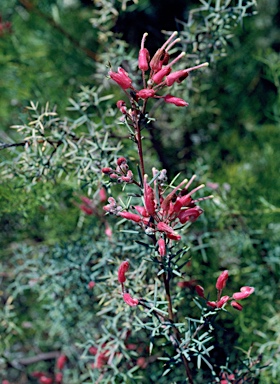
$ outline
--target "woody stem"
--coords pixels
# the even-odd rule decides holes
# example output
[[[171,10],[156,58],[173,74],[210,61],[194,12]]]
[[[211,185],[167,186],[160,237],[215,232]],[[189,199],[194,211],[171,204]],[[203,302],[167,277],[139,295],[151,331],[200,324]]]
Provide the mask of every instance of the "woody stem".
[[[139,121],[137,121],[136,124],[135,134],[137,145],[139,158],[140,164],[140,168],[141,172],[142,180],[144,179],[145,170],[144,165],[143,153],[142,144],[141,130],[140,128]]]
[[[163,278],[168,306],[168,309],[169,319],[172,324],[174,321],[174,316],[172,304],[172,301],[170,293],[170,289],[169,280],[167,276],[167,273],[163,273]],[[188,362],[185,356],[182,354],[181,356],[185,369],[189,384],[193,384],[192,375],[189,366]],[[179,344],[181,340],[181,336],[179,331],[177,327],[175,326],[174,327],[174,331],[178,342]]]

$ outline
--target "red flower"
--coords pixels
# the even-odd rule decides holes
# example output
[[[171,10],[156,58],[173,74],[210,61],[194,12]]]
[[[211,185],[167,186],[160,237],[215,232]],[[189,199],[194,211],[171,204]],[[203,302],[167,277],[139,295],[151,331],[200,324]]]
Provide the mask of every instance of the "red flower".
[[[125,260],[127,261],[123,261],[120,266],[118,270],[118,279],[119,283],[123,284],[126,280],[126,278],[125,274],[128,270],[130,265],[129,262],[130,261]]]
[[[190,105],[187,102],[180,98],[173,96],[169,94],[164,97],[164,101],[167,103],[170,103],[180,107],[184,107]]]
[[[243,308],[241,304],[240,304],[235,301],[231,301],[231,303],[230,303],[232,307],[240,311],[242,311]]]
[[[159,251],[161,257],[165,256],[166,252],[165,240],[162,238],[161,237],[158,241]]]
[[[139,300],[137,299],[132,298],[130,294],[128,293],[123,293],[123,298],[126,303],[130,306],[137,306],[139,304]]]
[[[138,65],[139,69],[143,71],[147,71],[149,67],[148,63],[150,59],[150,56],[148,51],[144,46],[145,41],[147,36],[148,36],[148,33],[144,33],[141,43],[141,48],[139,52],[138,61]]]
[[[139,98],[143,99],[146,99],[151,98],[155,96],[155,90],[151,89],[146,89],[148,88],[144,89],[143,89],[136,93],[138,94],[136,94]]]
[[[94,281],[90,281],[88,284],[88,288],[90,289],[94,288],[95,284],[95,282]]]
[[[197,293],[200,297],[204,298],[204,288],[202,286],[198,285],[195,287]]]
[[[57,367],[58,370],[62,370],[64,367],[64,366],[67,361],[67,356],[63,354],[59,356],[56,363]]]
[[[245,286],[240,289],[240,292],[234,293],[232,297],[236,300],[240,300],[244,299],[248,297],[254,292],[254,288],[253,287]]]
[[[111,71],[109,71],[109,75],[111,78],[113,80],[122,88],[125,90],[131,87],[132,81],[125,70],[123,68],[119,67],[118,69],[118,73]]]
[[[220,291],[224,289],[225,288],[228,277],[228,270],[224,270],[226,271],[223,271],[220,275],[217,280],[216,285],[217,290],[221,290]]]

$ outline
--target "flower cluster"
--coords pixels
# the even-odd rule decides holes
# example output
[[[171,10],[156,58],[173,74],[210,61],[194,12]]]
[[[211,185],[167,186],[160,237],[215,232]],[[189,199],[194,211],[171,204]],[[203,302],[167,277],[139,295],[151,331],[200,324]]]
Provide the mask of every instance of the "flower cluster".
[[[180,39],[176,37],[178,33],[174,32],[169,38],[156,52],[151,59],[149,52],[144,46],[146,38],[148,34],[144,33],[142,40],[138,58],[138,68],[142,71],[143,85],[143,89],[137,90],[132,84],[132,80],[127,72],[123,68],[119,67],[117,72],[109,71],[109,77],[113,80],[125,91],[129,90],[133,91],[134,96],[134,101],[138,102],[140,98],[145,101],[150,98],[162,98],[166,103],[170,103],[180,107],[188,106],[188,103],[184,100],[168,93],[168,94],[162,96],[157,93],[165,87],[171,87],[175,82],[180,83],[187,78],[190,72],[197,69],[208,66],[208,63],[204,63],[193,67],[172,72],[173,65],[178,62],[181,58],[185,56],[184,52],[180,53],[175,59],[170,62],[170,50]],[[124,115],[133,120],[133,111],[128,111],[124,101],[119,99],[117,106]],[[145,72],[149,70],[149,76],[146,83]]]
[[[133,183],[133,174],[129,167],[127,163],[127,160],[123,157],[121,157],[117,159],[117,167],[114,169],[110,167],[106,167],[102,168],[102,172],[107,175],[109,175],[109,176],[112,181],[116,181],[119,183],[125,182],[128,183]]]
[[[228,270],[224,270],[220,275],[217,280],[216,284],[217,292],[217,301],[207,301],[206,303],[209,307],[216,308],[221,308],[225,305],[230,302],[231,306],[236,309],[240,311],[243,309],[242,305],[235,300],[242,300],[250,296],[254,292],[254,288],[247,286],[241,287],[240,292],[236,292],[231,296],[226,295],[222,297],[222,292],[226,285],[228,278]],[[196,291],[199,296],[206,300],[204,293],[204,288],[198,284],[196,287]]]
[[[211,196],[204,197],[193,200],[192,195],[205,186],[203,184],[189,191],[188,190],[195,178],[195,174],[190,180],[184,180],[167,195],[163,183],[166,179],[166,170],[159,171],[153,168],[153,188],[148,181],[148,175],[144,176],[142,195],[143,205],[135,205],[130,207],[135,212],[130,212],[117,204],[114,198],[110,197],[108,200],[109,204],[102,208],[107,212],[121,217],[136,223],[141,226],[147,235],[153,236],[158,234],[158,246],[160,255],[164,256],[166,252],[165,247],[168,240],[180,241],[181,236],[176,230],[177,226],[196,221],[203,211],[196,203],[201,200],[213,197]]]

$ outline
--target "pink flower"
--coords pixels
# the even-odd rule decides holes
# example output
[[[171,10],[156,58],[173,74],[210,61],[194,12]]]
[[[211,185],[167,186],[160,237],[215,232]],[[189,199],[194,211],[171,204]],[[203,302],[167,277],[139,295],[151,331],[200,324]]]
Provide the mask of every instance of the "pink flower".
[[[180,70],[172,73],[167,76],[165,81],[167,86],[170,86],[174,84],[174,82],[178,82],[178,83],[182,82],[185,78],[187,78],[189,74],[187,69],[183,70]]]
[[[147,367],[148,363],[146,358],[144,357],[139,357],[137,360],[136,365],[143,369],[145,369]]]
[[[254,292],[254,288],[253,287],[245,286],[243,287],[241,287],[240,292],[234,293],[232,297],[236,300],[240,300],[244,299],[248,297]]]
[[[39,378],[39,383],[42,384],[52,384],[53,382],[52,378],[47,377],[47,376],[44,375]]]
[[[155,208],[154,193],[153,189],[148,185],[147,180],[148,176],[146,175],[144,175],[144,198],[145,206],[147,213],[151,216],[153,216],[155,213]]]
[[[120,211],[118,215],[128,220],[135,221],[133,222],[139,223],[141,221],[141,217],[136,214],[129,212],[122,211],[121,213]]]
[[[156,84],[160,84],[165,76],[169,74],[171,71],[171,67],[168,66],[163,68],[154,75],[153,75],[152,79]]]
[[[101,188],[99,191],[99,196],[100,202],[105,202],[107,200],[107,196],[105,188]]]
[[[223,307],[223,305],[229,301],[230,297],[231,296],[223,296],[217,303],[217,307],[219,308]]]
[[[63,354],[59,356],[56,363],[57,367],[58,370],[62,370],[64,367],[64,366],[67,361],[67,356]]]
[[[111,238],[113,233],[112,230],[112,229],[108,224],[106,221],[105,226],[105,235],[109,238]]]
[[[123,293],[123,298],[126,304],[128,304],[130,306],[137,306],[139,304],[139,300],[137,299],[132,298],[130,294],[128,293]]]
[[[194,279],[190,279],[192,280],[187,280],[178,282],[177,285],[178,287],[183,288],[191,288],[195,286],[196,284],[196,280]]]
[[[151,89],[146,89],[148,88],[144,89],[143,89],[136,93],[138,94],[136,94],[139,98],[143,99],[146,99],[151,98],[155,96],[155,90]]]
[[[243,308],[241,304],[240,304],[235,301],[231,301],[231,303],[230,303],[232,307],[240,311],[242,311]]]
[[[195,206],[197,207],[186,209],[188,210],[181,210],[181,211],[178,216],[179,220],[181,224],[185,224],[188,221],[193,222],[197,220],[199,216],[203,213],[203,211],[199,206]]]
[[[90,289],[94,288],[95,284],[95,282],[94,281],[90,281],[88,284],[88,288]]]
[[[198,285],[195,287],[197,293],[200,297],[204,298],[204,288],[202,286]]]
[[[166,103],[170,103],[180,107],[184,107],[190,105],[187,102],[180,98],[173,96],[169,94],[165,96],[164,99]]]
[[[228,270],[224,270],[226,271],[223,271],[220,275],[217,280],[216,285],[217,290],[221,291],[222,290],[225,288],[228,277]]]
[[[57,384],[61,384],[63,379],[63,373],[61,372],[59,372],[55,374],[55,381]]]
[[[123,284],[126,280],[126,278],[125,274],[128,270],[130,265],[129,262],[130,261],[125,260],[127,261],[123,261],[120,266],[118,270],[118,279],[119,283]]]
[[[217,303],[214,301],[207,301],[207,303],[206,304],[211,307],[213,308],[217,308]]]
[[[109,75],[111,78],[113,80],[123,89],[125,90],[131,87],[132,81],[125,70],[123,68],[119,67],[118,69],[118,73],[111,71],[109,71]]]
[[[179,236],[173,229],[173,228],[168,225],[167,224],[163,222],[159,222],[157,225],[157,229],[161,232],[163,232],[167,234],[168,235],[174,235],[175,237]]]
[[[162,238],[161,237],[158,241],[159,251],[161,257],[165,256],[166,252],[165,240]]]
[[[138,65],[139,69],[143,71],[147,71],[149,67],[148,63],[150,59],[150,56],[148,51],[144,46],[146,38],[148,35],[148,33],[144,33],[141,43],[141,48],[139,52],[138,61]]]

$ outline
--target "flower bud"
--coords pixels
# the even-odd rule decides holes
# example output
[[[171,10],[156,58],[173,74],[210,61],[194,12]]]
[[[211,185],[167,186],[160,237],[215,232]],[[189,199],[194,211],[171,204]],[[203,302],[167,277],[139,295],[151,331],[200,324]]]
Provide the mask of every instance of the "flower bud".
[[[204,288],[202,286],[198,285],[195,287],[195,289],[198,295],[199,296],[203,298],[204,298]]]
[[[146,99],[151,98],[155,96],[155,90],[146,88],[144,89],[143,89],[138,92],[137,91],[137,96],[142,99]]]
[[[133,222],[139,223],[141,221],[141,217],[136,214],[129,212],[122,211],[121,213],[120,211],[118,215],[128,220],[135,221]]]
[[[126,158],[122,157],[121,157],[117,159],[117,165],[120,166],[124,163],[128,163],[127,162]]]
[[[112,172],[112,168],[108,167],[105,167],[101,169],[102,173],[106,174],[110,174]]]
[[[63,379],[63,373],[61,372],[59,372],[55,374],[55,383],[57,384],[61,384]]]
[[[47,377],[47,376],[44,375],[39,378],[39,383],[42,384],[52,384],[53,382],[52,378]]]
[[[125,274],[128,270],[130,265],[129,262],[130,261],[125,260],[127,261],[123,261],[119,267],[118,272],[118,279],[119,283],[123,284],[126,280],[126,278]]]
[[[90,289],[94,288],[95,284],[95,282],[94,281],[90,281],[88,284],[88,288]]]
[[[226,271],[223,271],[220,275],[217,280],[216,285],[217,290],[221,291],[225,288],[228,277],[228,270],[224,270]]]
[[[132,81],[125,70],[123,68],[119,67],[118,69],[118,73],[111,71],[109,71],[109,75],[111,78],[113,80],[123,89],[125,90],[131,87]]]
[[[130,294],[128,293],[123,293],[123,298],[125,302],[126,303],[130,306],[135,306],[139,304],[139,300],[137,299],[132,298]]]
[[[107,199],[106,189],[105,188],[101,188],[99,191],[99,198],[100,202],[105,202]]]
[[[235,301],[231,301],[231,303],[230,303],[232,307],[240,311],[244,310],[243,309],[242,305],[238,303]]]
[[[156,84],[160,84],[165,76],[169,75],[169,74],[171,71],[171,67],[167,67],[169,66],[163,68],[154,75],[153,75],[152,79]]]
[[[187,209],[185,210],[181,210],[181,211],[178,216],[179,220],[181,224],[185,224],[188,221],[193,222],[197,220],[199,216],[203,213],[203,211],[200,207],[196,206],[197,207]]]
[[[227,303],[230,298],[229,296],[223,296],[217,303],[217,307],[220,308],[226,303]]]
[[[207,303],[206,304],[211,307],[213,308],[217,308],[217,303],[213,301],[207,301]]]
[[[150,59],[150,56],[148,50],[146,48],[142,48],[141,50],[140,48],[138,59],[138,66],[140,70],[147,71],[149,67],[148,63]]]
[[[59,356],[57,360],[56,365],[58,370],[62,370],[63,369],[65,364],[67,360],[67,356],[63,354]],[[93,283],[92,281],[91,283]]]
[[[165,241],[163,238],[161,238],[158,240],[159,252],[161,257],[165,256],[166,252],[166,248]]]
[[[187,76],[188,78],[188,71],[186,70],[180,70],[172,73],[167,75],[165,82],[167,86],[170,86],[174,84],[174,82],[176,82],[181,83]]]
[[[189,104],[187,102],[180,98],[173,96],[169,94],[164,97],[164,101],[167,103],[170,103],[180,107],[188,106]]]

